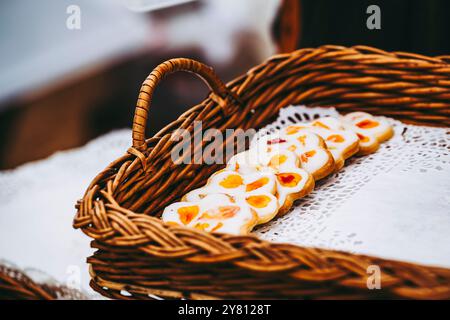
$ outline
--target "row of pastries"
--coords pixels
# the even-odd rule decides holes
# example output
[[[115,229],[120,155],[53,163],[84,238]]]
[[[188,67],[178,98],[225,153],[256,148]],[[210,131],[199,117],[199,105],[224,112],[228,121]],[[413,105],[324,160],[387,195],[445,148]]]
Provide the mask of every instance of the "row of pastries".
[[[322,117],[311,122],[286,126],[253,142],[248,150],[237,154],[230,159],[225,168],[212,174],[205,185],[186,194],[181,200],[166,207],[161,218],[169,225],[184,226],[200,230],[233,234],[248,234],[256,227],[288,212],[295,200],[305,197],[314,189],[315,182],[341,169],[345,165],[345,160],[354,155],[366,155],[377,151],[379,144],[393,137],[393,129],[384,118],[376,117],[364,112],[355,112],[339,117]]]

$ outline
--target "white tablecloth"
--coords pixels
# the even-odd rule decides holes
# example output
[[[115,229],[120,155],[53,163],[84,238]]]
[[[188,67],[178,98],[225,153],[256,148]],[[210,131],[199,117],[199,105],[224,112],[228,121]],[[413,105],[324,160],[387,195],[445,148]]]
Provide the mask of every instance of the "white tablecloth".
[[[90,239],[80,231],[72,229],[72,222],[75,212],[74,204],[83,194],[93,177],[112,161],[124,154],[130,144],[131,134],[130,130],[119,130],[94,140],[82,147],[77,149],[56,153],[47,159],[26,164],[13,170],[0,172],[0,258],[13,263],[21,269],[33,268],[43,272],[62,284],[74,288],[81,289],[85,294],[97,297],[89,286],[89,277],[86,259],[93,251],[90,247]],[[29,275],[35,276],[37,272],[30,272]]]

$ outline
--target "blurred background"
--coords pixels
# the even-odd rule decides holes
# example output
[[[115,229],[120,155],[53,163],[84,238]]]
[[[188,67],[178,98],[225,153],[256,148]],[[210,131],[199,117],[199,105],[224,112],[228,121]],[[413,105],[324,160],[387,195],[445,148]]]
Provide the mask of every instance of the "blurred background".
[[[354,0],[341,1],[317,0],[93,0],[19,0],[0,2],[0,169],[12,168],[29,161],[44,158],[56,151],[77,147],[102,134],[116,129],[130,127],[138,91],[141,83],[154,67],[165,60],[181,56],[196,59],[214,67],[221,79],[228,82],[275,53],[328,44],[352,45],[365,44],[388,50],[407,51],[429,55],[450,54],[448,1],[440,0],[421,1],[416,0],[376,1]],[[149,136],[206,96],[207,88],[190,74],[178,74],[168,78],[157,88],[148,126]],[[377,4],[381,10],[381,30],[370,30],[366,28],[367,6]]]

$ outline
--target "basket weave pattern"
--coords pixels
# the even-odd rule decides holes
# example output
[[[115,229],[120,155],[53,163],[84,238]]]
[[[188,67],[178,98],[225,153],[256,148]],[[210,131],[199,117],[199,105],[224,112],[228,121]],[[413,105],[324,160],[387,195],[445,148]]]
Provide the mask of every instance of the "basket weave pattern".
[[[149,293],[171,298],[380,298],[450,298],[450,270],[424,266],[335,251],[304,248],[287,244],[275,244],[260,240],[253,236],[234,236],[222,234],[211,234],[187,228],[166,225],[158,217],[164,207],[180,198],[183,194],[203,184],[209,175],[221,167],[194,164],[174,165],[169,156],[176,142],[169,139],[176,128],[183,128],[192,132],[194,121],[202,120],[203,128],[216,128],[223,131],[227,128],[259,128],[275,117],[280,108],[292,104],[334,106],[343,113],[359,110],[393,117],[406,122],[427,125],[450,126],[450,57],[432,58],[405,53],[389,53],[374,48],[325,46],[315,49],[302,49],[289,54],[276,55],[225,86],[209,67],[188,59],[174,59],[157,66],[144,82],[139,93],[133,126],[133,144],[126,154],[112,163],[93,180],[82,199],[78,203],[74,225],[94,240],[92,245],[99,250],[87,260],[91,264],[92,287],[107,297],[124,299],[128,298],[149,299]],[[158,83],[167,75],[177,71],[187,71],[199,75],[210,87],[211,93],[204,101],[190,109],[151,138],[145,140],[145,127],[153,93]],[[367,267],[371,265],[379,265],[382,273],[382,290],[367,290]],[[127,291],[131,296],[121,294],[121,290]]]

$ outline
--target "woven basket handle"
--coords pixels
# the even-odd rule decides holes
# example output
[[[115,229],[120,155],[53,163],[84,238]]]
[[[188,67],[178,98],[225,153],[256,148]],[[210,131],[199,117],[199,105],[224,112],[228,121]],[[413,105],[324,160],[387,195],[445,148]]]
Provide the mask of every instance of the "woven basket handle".
[[[192,59],[182,58],[177,58],[166,61],[157,66],[150,74],[143,83],[140,90],[136,106],[132,130],[133,148],[142,151],[146,149],[145,134],[145,130],[148,117],[149,108],[151,103],[154,90],[160,81],[167,75],[179,71],[184,71],[193,73],[200,77],[207,84],[211,91],[210,98],[217,103],[222,108],[225,115],[230,115],[232,106],[240,105],[238,98],[234,93],[230,92],[224,83],[216,75],[212,68]]]

